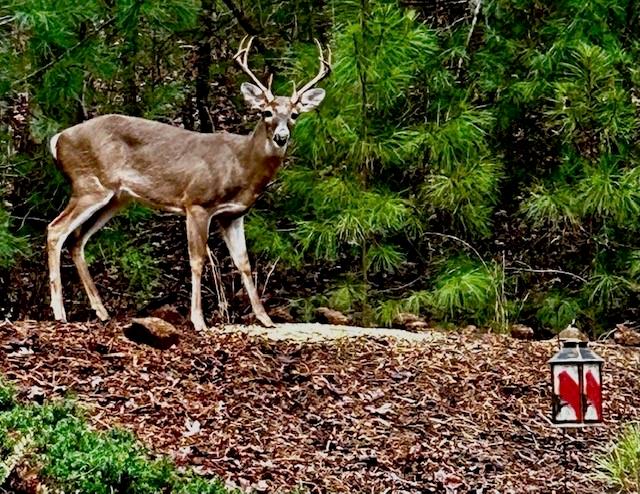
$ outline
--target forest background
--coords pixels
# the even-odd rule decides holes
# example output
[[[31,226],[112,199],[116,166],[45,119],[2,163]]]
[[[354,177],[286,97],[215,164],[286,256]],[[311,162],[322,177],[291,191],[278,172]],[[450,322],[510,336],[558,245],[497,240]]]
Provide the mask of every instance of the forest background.
[[[437,324],[490,326],[502,331],[515,322],[529,324],[543,337],[574,321],[596,335],[625,320],[636,322],[640,281],[640,177],[638,137],[640,118],[640,2],[633,0],[308,1],[224,0],[5,0],[0,7],[0,318],[50,318],[44,240],[46,226],[64,207],[70,190],[48,152],[47,141],[55,132],[94,116],[109,113],[137,115],[202,132],[217,130],[249,133],[257,120],[244,106],[238,87],[246,78],[231,60],[243,36],[257,35],[251,66],[261,77],[273,72],[275,93],[290,94],[293,80],[309,79],[318,67],[314,37],[333,49],[334,72],[324,84],[328,96],[318,112],[299,118],[287,163],[247,217],[248,247],[268,310],[311,321],[318,306],[329,306],[349,314],[357,324],[390,325],[399,312],[413,312]],[[146,312],[167,302],[187,311],[190,283],[184,220],[135,205],[111,222],[87,245],[91,268],[108,310],[119,316]],[[219,309],[211,271],[205,277],[205,314],[213,320],[250,321],[246,299],[235,292],[241,287],[218,235],[212,234],[209,242],[219,262],[229,311]],[[63,263],[66,302],[73,319],[93,318],[68,254]]]

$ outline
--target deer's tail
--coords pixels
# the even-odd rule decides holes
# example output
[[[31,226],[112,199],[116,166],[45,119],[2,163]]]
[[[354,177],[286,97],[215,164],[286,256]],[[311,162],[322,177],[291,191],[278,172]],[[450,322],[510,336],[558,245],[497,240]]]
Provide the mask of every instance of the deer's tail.
[[[50,139],[49,143],[50,151],[54,158],[55,159],[57,160],[57,143],[61,133],[57,133]]]

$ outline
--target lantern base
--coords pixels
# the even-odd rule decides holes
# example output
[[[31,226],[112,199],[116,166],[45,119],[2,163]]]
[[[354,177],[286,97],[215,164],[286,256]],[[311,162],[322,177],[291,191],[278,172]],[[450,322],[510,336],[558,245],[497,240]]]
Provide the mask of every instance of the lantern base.
[[[594,427],[603,426],[607,425],[603,422],[593,422],[571,423],[557,423],[551,422],[551,426],[555,428],[562,429],[581,429],[589,427]]]

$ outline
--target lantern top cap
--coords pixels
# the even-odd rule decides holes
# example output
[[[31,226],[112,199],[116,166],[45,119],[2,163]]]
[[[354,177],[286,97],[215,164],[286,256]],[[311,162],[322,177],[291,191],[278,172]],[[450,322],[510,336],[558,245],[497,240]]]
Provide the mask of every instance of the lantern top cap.
[[[588,347],[586,342],[578,340],[567,340],[563,342],[563,347],[547,362],[551,365],[564,364],[581,364],[590,363],[601,364],[605,361]]]

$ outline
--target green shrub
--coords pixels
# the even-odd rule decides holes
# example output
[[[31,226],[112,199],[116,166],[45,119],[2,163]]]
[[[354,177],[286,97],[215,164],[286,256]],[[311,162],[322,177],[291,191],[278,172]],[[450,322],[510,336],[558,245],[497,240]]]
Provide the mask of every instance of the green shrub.
[[[220,481],[200,478],[191,473],[181,473],[165,458],[151,458],[146,450],[138,444],[131,433],[122,430],[94,431],[87,423],[74,403],[68,400],[40,405],[17,405],[8,410],[0,410],[0,485],[18,464],[27,464],[38,472],[39,477],[53,491],[77,492],[97,494],[129,493],[134,494],[156,494],[162,492],[170,492],[188,494],[224,494],[228,492]],[[0,399],[9,402],[10,389],[3,385],[0,389]]]
[[[554,330],[560,330],[564,328],[579,316],[581,309],[579,302],[576,298],[567,296],[560,292],[551,292],[543,294],[541,305],[535,315],[542,325]]]
[[[10,410],[15,404],[15,391],[12,385],[4,380],[3,378],[0,378],[0,412],[5,412],[3,411]]]
[[[147,244],[138,245],[138,238],[121,223],[117,222],[114,226],[103,230],[96,237],[95,242],[90,242],[87,247],[87,259],[90,264],[99,258],[107,267],[128,280],[130,293],[134,295],[138,303],[143,303],[152,297],[160,282],[161,274],[157,259],[153,254],[153,249],[151,245]],[[135,217],[147,214],[148,210],[141,208],[133,208],[131,214]]]
[[[495,305],[497,285],[494,275],[485,265],[473,262],[466,258],[456,258],[448,261],[435,280],[435,285],[432,295],[433,307],[435,311],[446,318],[467,317],[471,316],[481,321],[491,315]]]
[[[606,481],[619,492],[625,494],[637,494],[640,490],[640,424],[629,425],[607,453],[601,456],[598,461],[599,477]]]

